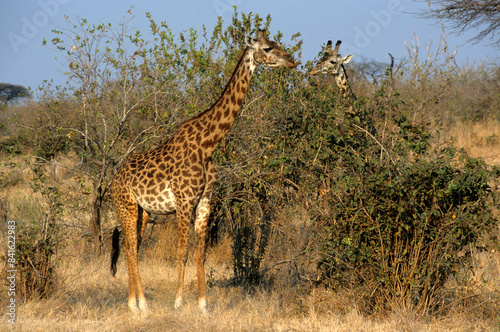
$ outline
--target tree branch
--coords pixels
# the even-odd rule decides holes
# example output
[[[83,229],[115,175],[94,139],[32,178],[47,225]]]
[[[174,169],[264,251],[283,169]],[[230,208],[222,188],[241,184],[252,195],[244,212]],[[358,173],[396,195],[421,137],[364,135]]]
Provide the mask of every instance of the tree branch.
[[[421,11],[416,16],[427,19],[434,19],[440,22],[447,23],[450,28],[457,34],[462,34],[470,29],[479,29],[480,32],[468,42],[477,43],[488,37],[492,40],[492,45],[496,47],[500,47],[500,39],[494,35],[500,25],[500,1],[487,0],[485,1],[459,0],[435,0],[433,1],[420,1],[428,3],[428,8]]]

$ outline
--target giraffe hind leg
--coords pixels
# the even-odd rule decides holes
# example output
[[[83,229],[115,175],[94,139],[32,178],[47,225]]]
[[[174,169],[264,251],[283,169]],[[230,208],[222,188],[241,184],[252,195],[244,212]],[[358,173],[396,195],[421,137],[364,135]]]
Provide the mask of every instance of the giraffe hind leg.
[[[131,240],[127,233],[125,236],[125,248],[127,260],[127,264],[129,280],[129,290],[128,305],[131,311],[135,313],[139,313],[140,311],[137,305],[136,298],[136,285],[135,274],[134,272],[137,268],[137,260],[136,249],[136,245],[135,241]]]
[[[141,312],[147,312],[148,308],[141,282],[138,265],[138,252],[140,245],[142,236],[144,232],[149,216],[142,208],[137,205],[134,211],[129,211],[128,218],[121,219],[125,235],[125,247],[128,265],[129,285],[129,296],[128,305],[131,310],[136,313]],[[136,227],[124,227],[128,224],[132,224]],[[131,217],[135,215],[135,218]]]

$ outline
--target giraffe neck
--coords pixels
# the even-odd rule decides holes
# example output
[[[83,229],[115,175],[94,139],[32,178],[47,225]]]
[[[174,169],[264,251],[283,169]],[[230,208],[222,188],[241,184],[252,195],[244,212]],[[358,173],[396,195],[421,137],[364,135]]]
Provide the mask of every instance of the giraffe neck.
[[[344,67],[341,65],[338,72],[335,76],[335,80],[338,87],[342,96],[346,96],[348,88],[347,77]]]
[[[230,79],[218,101],[210,108],[194,118],[181,125],[176,136],[183,135],[188,141],[192,142],[198,146],[200,150],[200,156],[204,161],[208,160],[215,149],[230,129],[237,116],[242,104],[247,91],[254,70],[256,65],[253,59],[253,51],[247,47],[244,51]]]

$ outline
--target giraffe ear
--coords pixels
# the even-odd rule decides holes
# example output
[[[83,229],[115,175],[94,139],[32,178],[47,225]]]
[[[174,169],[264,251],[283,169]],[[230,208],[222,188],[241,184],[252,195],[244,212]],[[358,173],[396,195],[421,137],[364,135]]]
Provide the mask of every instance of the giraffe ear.
[[[350,62],[353,56],[351,53],[350,55],[348,55],[342,58],[343,59],[343,63],[346,64]]]
[[[247,46],[251,48],[253,48],[253,45],[258,41],[250,36],[245,36],[245,41],[244,39],[246,46]]]

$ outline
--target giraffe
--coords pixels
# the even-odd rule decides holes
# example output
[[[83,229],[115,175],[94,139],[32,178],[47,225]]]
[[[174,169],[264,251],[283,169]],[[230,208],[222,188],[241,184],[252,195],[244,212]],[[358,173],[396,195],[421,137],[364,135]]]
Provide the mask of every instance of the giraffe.
[[[175,133],[164,145],[148,151],[129,155],[118,169],[111,186],[111,194],[116,213],[123,229],[128,268],[129,284],[129,295],[128,306],[134,312],[139,313],[148,311],[147,302],[144,295],[138,268],[138,250],[150,214],[162,215],[175,213],[178,225],[178,251],[177,255],[178,273],[178,281],[174,307],[179,308],[182,302],[184,273],[188,255],[187,245],[190,222],[194,216],[194,225],[197,241],[194,255],[197,272],[198,290],[198,303],[202,312],[207,313],[204,267],[206,238],[211,198],[217,176],[216,169],[211,160],[212,153],[230,129],[240,109],[256,66],[296,68],[296,61],[275,42],[268,39],[266,30],[259,30],[259,36],[255,39],[248,36],[244,39],[246,46],[232,75],[220,98],[212,107],[180,125]],[[113,235],[113,244],[111,270],[115,275],[119,249],[119,232],[117,227]]]
[[[320,73],[327,74],[331,74],[334,76],[336,83],[339,88],[341,94],[344,98],[348,95],[347,91],[349,90],[349,95],[352,95],[356,100],[356,98],[352,91],[348,85],[348,79],[344,64],[348,64],[354,55],[349,55],[342,57],[338,52],[341,42],[340,40],[337,41],[335,47],[333,51],[331,50],[332,42],[333,41],[329,40],[325,49],[324,55],[318,62],[311,72],[311,75],[316,75]]]

